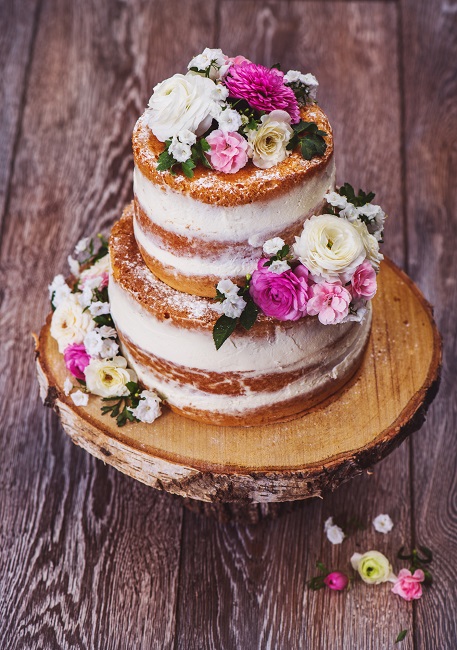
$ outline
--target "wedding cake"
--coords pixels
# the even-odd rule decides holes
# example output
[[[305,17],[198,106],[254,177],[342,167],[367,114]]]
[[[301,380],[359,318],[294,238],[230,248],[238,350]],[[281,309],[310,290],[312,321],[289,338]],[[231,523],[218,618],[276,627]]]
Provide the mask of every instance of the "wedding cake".
[[[261,66],[239,56],[230,59],[219,50],[208,48],[189,63],[187,71],[159,83],[133,132],[134,172],[134,198],[112,230],[108,257],[92,249],[83,266],[70,257],[76,281],[70,299],[60,277],[51,286],[54,311],[52,330],[70,373],[81,385],[72,400],[83,404],[90,392],[101,396],[109,403],[103,408],[123,424],[128,420],[152,421],[160,413],[160,401],[184,416],[214,424],[247,426],[280,421],[301,415],[349,382],[360,365],[370,332],[371,308],[381,256],[379,250],[385,214],[373,201],[374,194],[356,193],[348,183],[336,189],[332,131],[328,119],[316,102],[317,80],[313,75]],[[85,324],[84,315],[91,314],[93,323]],[[79,243],[77,253],[90,244]]]

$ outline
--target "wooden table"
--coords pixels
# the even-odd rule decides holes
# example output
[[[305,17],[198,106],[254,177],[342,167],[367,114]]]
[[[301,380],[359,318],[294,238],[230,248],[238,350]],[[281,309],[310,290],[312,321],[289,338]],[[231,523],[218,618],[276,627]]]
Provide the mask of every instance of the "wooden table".
[[[410,631],[398,648],[453,649],[457,646],[455,565],[457,554],[455,390],[456,348],[456,113],[457,6],[453,0],[335,1],[172,0],[151,2],[3,0],[0,6],[1,120],[0,140],[1,288],[2,309],[0,330],[2,443],[0,457],[0,648],[193,649],[390,649],[401,628]],[[411,275],[434,307],[445,350],[442,386],[424,427],[374,470],[324,498],[306,502],[294,514],[256,526],[224,525],[185,510],[179,500],[131,480],[74,446],[61,429],[57,417],[41,405],[34,373],[32,331],[38,331],[48,310],[45,286],[65,265],[66,257],[79,237],[107,230],[131,195],[132,165],[130,135],[135,119],[142,112],[154,84],[177,71],[206,45],[219,46],[228,53],[242,53],[256,61],[314,72],[320,81],[319,99],[334,125],[338,180],[377,191],[377,199],[389,214],[385,251]],[[357,583],[348,595],[306,589],[317,559],[332,567],[347,568],[351,553],[376,548],[393,558],[401,545],[425,544],[433,549],[435,585],[414,605],[391,595],[388,586],[370,587]],[[365,526],[336,547],[323,534],[323,522],[330,515],[344,520],[357,519]],[[380,512],[389,512],[396,525],[387,537],[373,531],[371,520]]]

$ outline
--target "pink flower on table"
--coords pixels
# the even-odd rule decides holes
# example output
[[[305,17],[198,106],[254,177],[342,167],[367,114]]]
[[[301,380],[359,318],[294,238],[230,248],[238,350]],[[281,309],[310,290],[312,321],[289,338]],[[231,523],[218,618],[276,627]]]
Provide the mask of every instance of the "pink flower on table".
[[[329,589],[339,591],[343,591],[348,586],[349,580],[348,576],[342,572],[338,571],[335,571],[330,573],[324,578],[324,582]]]
[[[364,298],[368,300],[372,299],[376,292],[377,288],[376,273],[373,267],[369,261],[365,260],[355,271],[351,279],[352,291],[354,298]]]
[[[391,591],[408,601],[415,599],[419,599],[422,595],[422,587],[421,583],[426,579],[424,573],[421,569],[417,569],[413,575],[409,569],[402,569],[399,573],[396,581]]]
[[[90,361],[91,357],[87,352],[84,344],[79,344],[75,343],[67,346],[64,351],[64,359],[66,367],[72,375],[78,379],[85,380],[85,376],[84,371]]]
[[[251,107],[269,113],[275,110],[283,110],[290,114],[292,124],[300,122],[300,112],[298,102],[292,89],[284,84],[284,73],[274,68],[271,69],[254,63],[242,62],[244,63],[231,65],[228,71],[224,82],[229,91],[231,97],[246,100]]]
[[[309,278],[309,272],[303,265],[299,265],[294,269],[290,269],[279,274],[271,272],[265,264],[268,260],[264,258],[259,260],[257,269],[252,275],[250,287],[250,294],[256,305],[267,315],[282,321],[290,320],[295,321],[307,314],[307,305],[310,293]]]
[[[235,173],[245,166],[248,159],[247,148],[248,150],[248,143],[241,135],[236,132],[230,132],[226,133],[221,130],[215,130],[208,135],[206,139],[211,148],[208,154],[211,164],[217,171],[228,173]]]
[[[319,321],[324,324],[335,324],[339,323],[348,315],[349,305],[352,299],[351,294],[339,283],[334,283],[322,282],[324,283],[312,285],[312,297],[309,299],[307,309],[309,315],[318,315]]]

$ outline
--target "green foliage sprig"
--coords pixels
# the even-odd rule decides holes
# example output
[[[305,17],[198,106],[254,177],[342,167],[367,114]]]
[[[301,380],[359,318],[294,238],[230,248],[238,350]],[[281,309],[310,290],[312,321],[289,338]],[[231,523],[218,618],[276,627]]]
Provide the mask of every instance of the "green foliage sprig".
[[[305,122],[301,120],[298,124],[293,125],[294,134],[291,138],[287,146],[288,151],[299,147],[301,152],[302,157],[306,160],[310,160],[315,156],[320,156],[324,155],[327,147],[324,137],[328,134],[324,131],[319,129],[317,124],[313,122]]]
[[[130,393],[126,396],[118,396],[105,398],[101,398],[103,402],[110,402],[112,403],[101,407],[102,414],[104,415],[109,413],[112,418],[116,418],[116,422],[119,427],[123,426],[128,422],[137,422],[139,421],[132,413],[130,409],[136,408],[139,404],[141,397],[139,384],[135,382],[127,382],[126,387]]]
[[[170,152],[169,148],[172,142],[171,138],[165,141],[165,150],[158,157],[157,171],[169,171],[173,176],[176,173],[175,168],[180,167],[185,176],[192,179],[194,175],[194,170],[198,163],[202,164],[206,167],[211,169],[212,167],[205,154],[205,152],[210,151],[210,146],[205,138],[200,138],[191,148],[191,157],[187,160],[183,162],[178,162]]]
[[[397,558],[410,561],[410,570],[413,574],[415,570],[420,569],[423,571],[425,577],[424,584],[430,586],[433,582],[433,578],[428,566],[433,561],[433,553],[427,546],[419,546],[418,549],[414,548],[410,554],[404,554],[404,547],[401,547],[397,554]]]

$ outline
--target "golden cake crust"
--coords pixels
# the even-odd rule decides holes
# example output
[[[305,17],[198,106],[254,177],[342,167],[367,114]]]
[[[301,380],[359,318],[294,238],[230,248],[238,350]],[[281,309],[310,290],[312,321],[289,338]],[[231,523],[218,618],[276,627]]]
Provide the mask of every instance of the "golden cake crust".
[[[315,104],[301,108],[301,116],[304,121],[314,122],[328,134],[325,138],[327,145],[326,153],[320,157],[314,157],[310,161],[304,160],[299,152],[294,152],[282,162],[269,169],[264,170],[255,167],[250,160],[244,168],[233,174],[222,173],[199,166],[194,170],[194,177],[190,179],[180,172],[174,175],[167,171],[157,171],[157,158],[164,149],[164,144],[153,135],[145,121],[145,114],[137,121],[132,138],[133,151],[135,163],[145,177],[156,184],[178,191],[204,203],[229,207],[246,204],[284,194],[327,165],[333,154],[333,136],[331,127],[327,117],[320,107]]]

